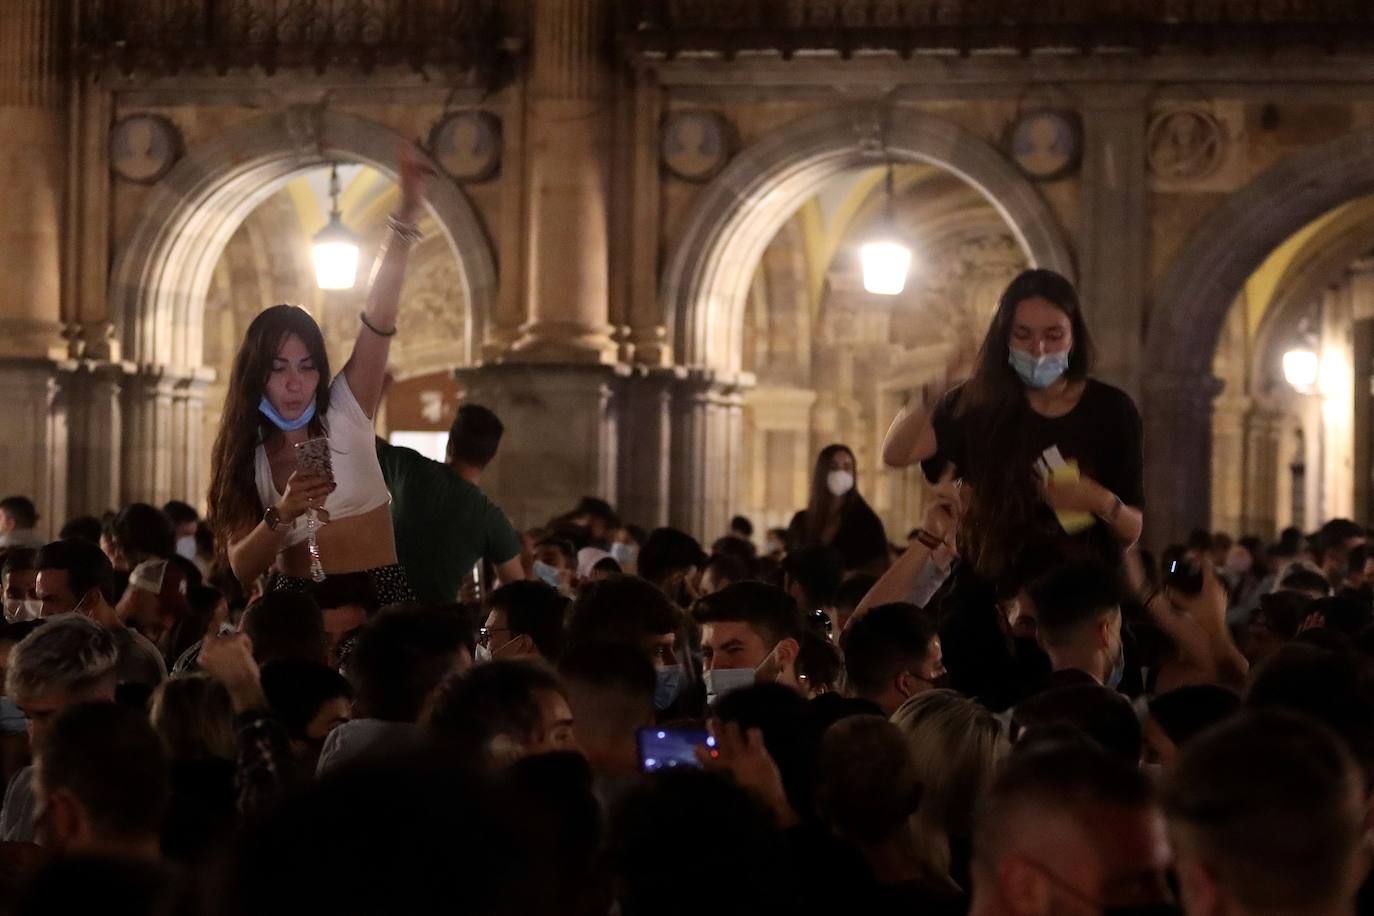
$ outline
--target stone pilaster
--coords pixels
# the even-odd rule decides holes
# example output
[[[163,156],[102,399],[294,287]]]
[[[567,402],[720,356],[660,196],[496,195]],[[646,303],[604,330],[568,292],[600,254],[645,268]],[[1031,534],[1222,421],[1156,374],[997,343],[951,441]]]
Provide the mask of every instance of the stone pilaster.
[[[20,357],[65,357],[61,336],[61,261],[63,196],[66,179],[66,88],[63,64],[67,58],[67,4],[58,0],[8,0],[0,5],[0,170],[6,177],[5,218],[0,227],[0,275],[6,279],[0,297],[0,355]]]
[[[1247,489],[1246,464],[1246,422],[1251,406],[1250,398],[1232,395],[1228,393],[1216,399],[1213,405],[1211,471],[1211,529],[1241,534],[1251,533],[1243,527],[1245,511],[1250,495]]]
[[[567,365],[552,366],[507,363],[454,370],[462,402],[482,404],[497,413],[507,430],[495,459],[484,474],[482,486],[505,511],[519,529],[540,525],[571,508],[581,495],[601,496],[614,504],[617,498],[618,439],[615,395],[628,371],[624,366]]]
[[[1146,115],[1144,98],[1138,90],[1090,95],[1083,106],[1084,150],[1082,169],[1082,231],[1078,247],[1080,262],[1080,294],[1098,352],[1098,376],[1139,397],[1150,230],[1147,202]]]
[[[1289,473],[1285,456],[1281,453],[1284,415],[1281,411],[1263,406],[1255,406],[1245,418],[1245,460],[1244,464],[1245,490],[1244,514],[1238,530],[1246,534],[1254,534],[1266,539],[1275,537],[1278,531],[1280,475]]]
[[[67,414],[70,396],[63,383],[64,364],[43,359],[19,359],[0,356],[0,388],[6,395],[0,402],[0,427],[6,431],[0,438],[0,461],[6,494],[23,494],[34,500],[41,516],[39,528],[53,536],[67,517]]]
[[[739,478],[741,467],[743,392],[753,381],[752,376],[725,377],[694,369],[679,385],[673,409],[673,455],[670,524],[708,542],[725,532],[729,519],[738,506]]]
[[[668,525],[670,506],[674,394],[677,385],[687,377],[686,369],[654,369],[638,366],[619,386],[618,428],[620,433],[618,478],[620,499],[617,508],[625,519],[649,528]]]
[[[171,499],[184,500],[203,508],[208,482],[208,468],[204,466],[202,440],[204,391],[213,377],[213,370],[203,369],[180,372],[158,368],[130,375],[126,380],[122,394],[122,434],[124,461],[120,502],[141,501],[159,505]]]
[[[1145,378],[1144,414],[1146,506],[1144,511],[1147,543],[1157,547],[1183,539],[1192,528],[1209,528],[1212,419],[1212,404],[1221,389],[1221,383],[1209,373],[1194,375],[1172,375],[1161,373]]]
[[[72,514],[99,514],[120,504],[123,487],[124,454],[123,449],[124,412],[123,397],[126,373],[134,372],[134,366],[83,361],[74,366],[68,376],[70,441],[69,464],[69,504]]]
[[[526,180],[527,184],[526,259],[529,320],[512,349],[520,360],[545,363],[610,363],[616,355],[608,317],[608,168],[609,25],[605,0],[535,0],[533,7],[533,58],[526,113]]]

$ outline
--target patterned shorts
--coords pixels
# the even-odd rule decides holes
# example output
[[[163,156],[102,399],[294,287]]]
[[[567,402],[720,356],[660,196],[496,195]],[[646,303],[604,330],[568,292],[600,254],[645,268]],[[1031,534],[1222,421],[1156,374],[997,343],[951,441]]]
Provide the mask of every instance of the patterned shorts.
[[[372,581],[381,607],[402,603],[410,603],[417,600],[410,586],[405,572],[402,566],[397,563],[364,571]],[[277,577],[272,585],[272,591],[290,591],[313,592],[317,584],[309,579],[282,575]]]

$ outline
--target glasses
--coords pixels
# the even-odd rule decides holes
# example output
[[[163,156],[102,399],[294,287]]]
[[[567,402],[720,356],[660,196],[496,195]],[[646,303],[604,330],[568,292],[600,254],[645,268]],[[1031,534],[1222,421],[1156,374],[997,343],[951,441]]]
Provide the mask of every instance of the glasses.
[[[499,627],[491,628],[483,626],[479,629],[478,644],[485,646],[489,645],[492,634],[500,632],[510,632],[510,628],[501,628]]]

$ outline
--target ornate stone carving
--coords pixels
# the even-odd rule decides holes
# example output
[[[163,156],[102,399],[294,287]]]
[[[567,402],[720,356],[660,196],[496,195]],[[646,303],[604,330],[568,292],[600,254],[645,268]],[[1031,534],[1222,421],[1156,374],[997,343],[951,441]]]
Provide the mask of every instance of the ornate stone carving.
[[[733,154],[736,142],[733,126],[720,113],[704,111],[685,111],[670,114],[664,120],[661,138],[661,159],[665,168],[676,177],[686,181],[703,182],[710,180],[724,168]]]
[[[493,113],[485,111],[464,111],[451,114],[435,125],[430,135],[429,149],[435,159],[454,180],[461,182],[480,182],[494,177],[500,169],[502,150],[502,127],[500,119]]]
[[[1166,110],[1155,115],[1150,124],[1147,136],[1148,161],[1152,174],[1161,179],[1175,182],[1200,180],[1211,176],[1222,166],[1226,151],[1226,132],[1217,117],[1205,108],[1197,106]]]
[[[122,179],[140,184],[153,184],[165,176],[175,163],[182,150],[181,136],[174,124],[164,117],[148,114],[134,114],[122,119],[113,126],[110,136],[110,161],[112,170]]]
[[[1065,177],[1076,171],[1081,161],[1082,149],[1082,134],[1080,120],[1075,112],[1045,109],[1023,113],[1010,127],[1007,137],[1007,145],[1010,156],[1027,176],[1038,181],[1049,181]]]

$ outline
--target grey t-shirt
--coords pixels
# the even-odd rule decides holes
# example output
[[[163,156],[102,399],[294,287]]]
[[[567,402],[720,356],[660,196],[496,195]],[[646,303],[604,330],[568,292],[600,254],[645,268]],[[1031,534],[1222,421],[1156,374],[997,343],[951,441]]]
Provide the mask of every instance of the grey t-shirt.
[[[0,841],[9,842],[26,842],[31,843],[36,841],[34,818],[36,800],[33,790],[34,767],[30,765],[23,768],[14,775],[5,794],[3,808],[0,812]]]
[[[331,731],[322,749],[317,765],[316,775],[320,777],[353,764],[391,755],[403,754],[424,745],[425,731],[417,724],[364,718],[341,724]]]

